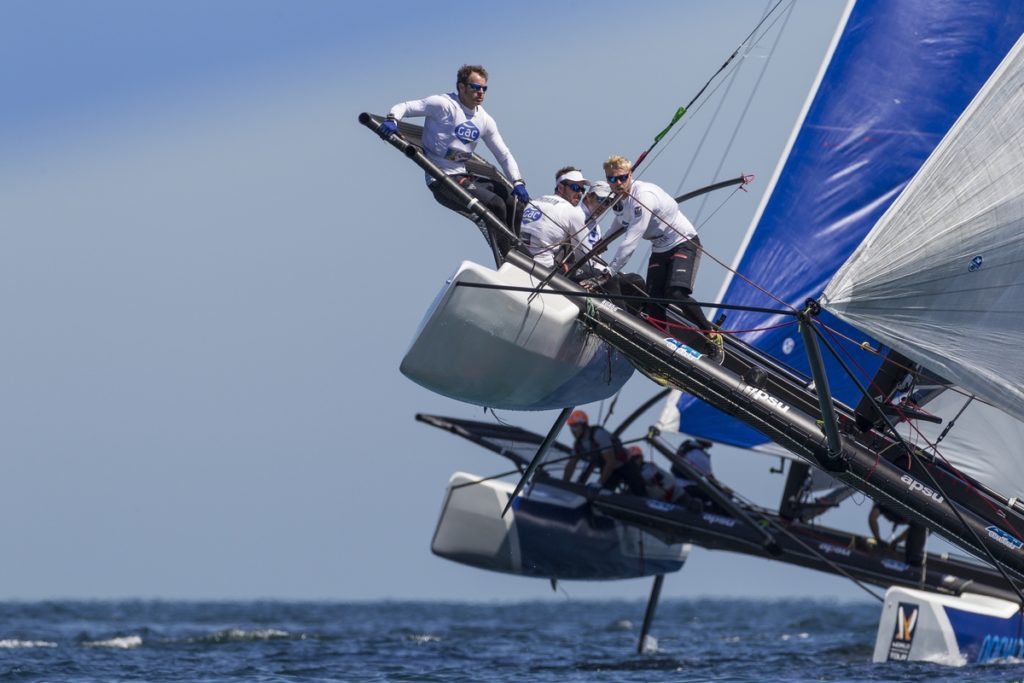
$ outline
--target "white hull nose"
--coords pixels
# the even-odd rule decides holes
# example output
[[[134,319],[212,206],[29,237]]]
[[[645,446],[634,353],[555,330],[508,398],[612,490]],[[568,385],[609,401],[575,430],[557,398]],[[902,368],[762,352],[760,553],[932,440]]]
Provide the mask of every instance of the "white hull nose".
[[[471,404],[509,410],[544,410],[562,408],[606,399],[618,391],[634,371],[627,360],[584,329],[577,320],[579,305],[568,297],[556,294],[539,294],[530,301],[531,292],[469,287],[463,284],[481,284],[507,287],[536,288],[541,279],[507,262],[497,271],[468,261],[462,263],[428,311],[400,367],[403,374],[433,392]]]

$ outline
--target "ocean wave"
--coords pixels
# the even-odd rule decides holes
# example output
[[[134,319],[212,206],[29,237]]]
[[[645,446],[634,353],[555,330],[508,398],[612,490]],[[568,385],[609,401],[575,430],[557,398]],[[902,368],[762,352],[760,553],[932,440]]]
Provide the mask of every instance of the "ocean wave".
[[[116,637],[104,640],[94,641],[86,641],[81,644],[85,647],[124,649],[129,649],[141,646],[143,642],[142,637],[137,635],[127,636]]]
[[[288,631],[273,628],[249,630],[233,628],[216,632],[208,635],[190,638],[188,642],[213,643],[221,643],[251,641],[263,641],[275,639],[284,639],[293,637]]]
[[[30,648],[54,648],[58,646],[56,642],[44,641],[21,640],[15,639],[2,639],[0,642],[0,648],[7,649]]]

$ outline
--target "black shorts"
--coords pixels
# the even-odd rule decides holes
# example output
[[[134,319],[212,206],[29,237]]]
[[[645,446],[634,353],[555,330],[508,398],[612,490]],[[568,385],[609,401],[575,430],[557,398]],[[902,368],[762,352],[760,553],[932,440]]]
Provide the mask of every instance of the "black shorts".
[[[656,298],[666,296],[670,289],[675,288],[685,289],[687,294],[692,293],[694,283],[700,262],[701,252],[699,239],[695,237],[684,242],[673,249],[662,253],[652,253],[648,265],[647,278],[648,290],[651,296]]]

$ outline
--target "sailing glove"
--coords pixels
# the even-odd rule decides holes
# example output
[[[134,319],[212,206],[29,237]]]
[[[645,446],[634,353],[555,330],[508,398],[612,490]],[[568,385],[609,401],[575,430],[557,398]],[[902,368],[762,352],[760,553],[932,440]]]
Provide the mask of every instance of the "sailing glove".
[[[520,181],[514,186],[512,190],[512,194],[522,203],[527,203],[530,201],[530,197],[528,193],[525,188],[525,184]]]
[[[384,140],[386,140],[392,135],[398,134],[398,126],[396,121],[392,119],[387,119],[381,123],[377,130],[378,135]]]
[[[589,291],[591,291],[600,287],[607,283],[611,278],[610,274],[606,272],[594,277],[586,279],[580,282],[580,286]]]

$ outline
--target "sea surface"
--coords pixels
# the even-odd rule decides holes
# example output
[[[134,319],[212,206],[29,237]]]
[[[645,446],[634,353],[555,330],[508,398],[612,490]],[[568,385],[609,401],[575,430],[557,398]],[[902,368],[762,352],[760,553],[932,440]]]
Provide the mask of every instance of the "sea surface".
[[[644,607],[643,601],[565,601],[513,603],[364,602],[360,603],[226,602],[29,602],[0,604],[0,681],[516,681],[931,681],[1024,681],[1024,661],[954,668],[928,664],[871,664],[879,605],[802,601],[664,600],[659,608],[648,653],[635,653]]]

